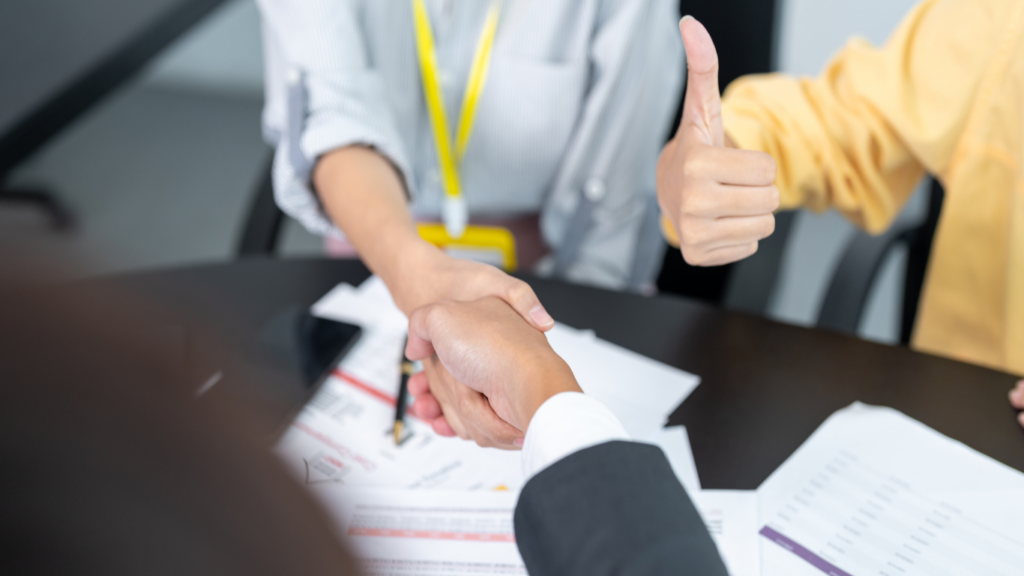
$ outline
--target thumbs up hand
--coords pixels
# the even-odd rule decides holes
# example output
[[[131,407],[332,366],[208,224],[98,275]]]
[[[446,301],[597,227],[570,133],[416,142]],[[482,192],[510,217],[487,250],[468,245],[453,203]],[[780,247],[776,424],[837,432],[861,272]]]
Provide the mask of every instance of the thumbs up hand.
[[[730,147],[724,134],[718,78],[718,56],[710,36],[702,24],[687,15],[679,24],[687,55],[688,77],[683,116],[676,135],[665,147],[659,159],[657,171],[657,189],[661,209],[674,227],[684,259],[691,265],[702,266],[722,265],[748,257],[757,251],[758,242],[774,233],[775,222],[773,213],[779,206],[779,190],[775,187],[776,165],[772,156],[762,152],[739,150]]]

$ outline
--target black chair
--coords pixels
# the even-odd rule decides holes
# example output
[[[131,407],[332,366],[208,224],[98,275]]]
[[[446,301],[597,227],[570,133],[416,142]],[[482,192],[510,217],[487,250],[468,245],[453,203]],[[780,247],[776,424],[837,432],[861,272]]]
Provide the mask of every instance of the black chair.
[[[19,205],[32,207],[44,213],[48,218],[53,229],[60,232],[65,232],[74,229],[76,221],[73,213],[59,197],[46,190],[38,189],[6,188],[8,189],[0,189],[0,206],[10,206]]]
[[[273,154],[271,153],[265,163],[261,177],[252,197],[253,199],[249,209],[236,251],[237,257],[273,256],[276,251],[280,238],[285,216],[283,212],[279,209],[274,198],[272,176]]]
[[[885,259],[897,245],[907,245],[908,254],[905,272],[900,334],[900,344],[909,345],[917,313],[921,291],[923,286],[935,232],[941,212],[945,192],[937,179],[930,180],[928,209],[923,221],[895,225],[882,235],[874,236],[860,232],[850,241],[832,278],[818,318],[817,326],[849,334],[856,334],[864,313],[870,292],[878,277]]]

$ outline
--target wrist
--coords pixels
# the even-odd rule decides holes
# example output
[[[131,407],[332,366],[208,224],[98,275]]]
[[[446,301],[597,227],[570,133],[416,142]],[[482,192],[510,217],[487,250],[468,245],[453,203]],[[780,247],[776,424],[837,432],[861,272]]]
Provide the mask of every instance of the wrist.
[[[552,357],[545,361],[535,364],[524,373],[525,378],[518,387],[521,391],[515,411],[517,421],[516,425],[521,430],[526,432],[535,414],[544,403],[552,397],[563,392],[583,392],[568,365],[559,357],[552,353]]]
[[[386,271],[378,271],[391,291],[396,304],[407,316],[417,308],[435,301],[430,295],[431,287],[436,284],[436,275],[434,271],[438,268],[441,259],[448,256],[415,234],[398,241],[392,249],[393,256]]]

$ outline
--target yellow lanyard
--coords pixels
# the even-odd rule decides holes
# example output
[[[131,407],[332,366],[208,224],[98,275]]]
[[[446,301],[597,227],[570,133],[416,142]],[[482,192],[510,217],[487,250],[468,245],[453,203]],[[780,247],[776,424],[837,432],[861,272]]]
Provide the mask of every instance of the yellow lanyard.
[[[458,166],[462,160],[472,132],[477,106],[487,78],[500,11],[500,0],[492,1],[473,61],[462,105],[454,151],[452,149],[452,140],[444,105],[434,39],[428,14],[424,0],[412,0],[416,35],[416,42],[425,98],[432,125],[445,194],[444,217],[445,227],[449,236],[454,239],[459,239],[464,235],[468,220],[468,211],[462,191]]]

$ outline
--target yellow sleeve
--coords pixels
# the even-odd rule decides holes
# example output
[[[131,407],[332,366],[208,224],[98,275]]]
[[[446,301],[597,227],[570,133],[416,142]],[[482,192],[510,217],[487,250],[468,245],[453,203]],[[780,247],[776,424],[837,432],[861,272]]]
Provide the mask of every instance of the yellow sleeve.
[[[957,145],[986,68],[1013,2],[1002,0],[928,0],[916,6],[881,49],[858,39],[850,41],[817,78],[795,78],[779,74],[742,77],[729,86],[722,101],[725,130],[738,147],[769,152],[776,160],[783,208],[806,207],[818,211],[832,207],[869,232],[880,233],[893,221],[925,171],[941,177]]]

